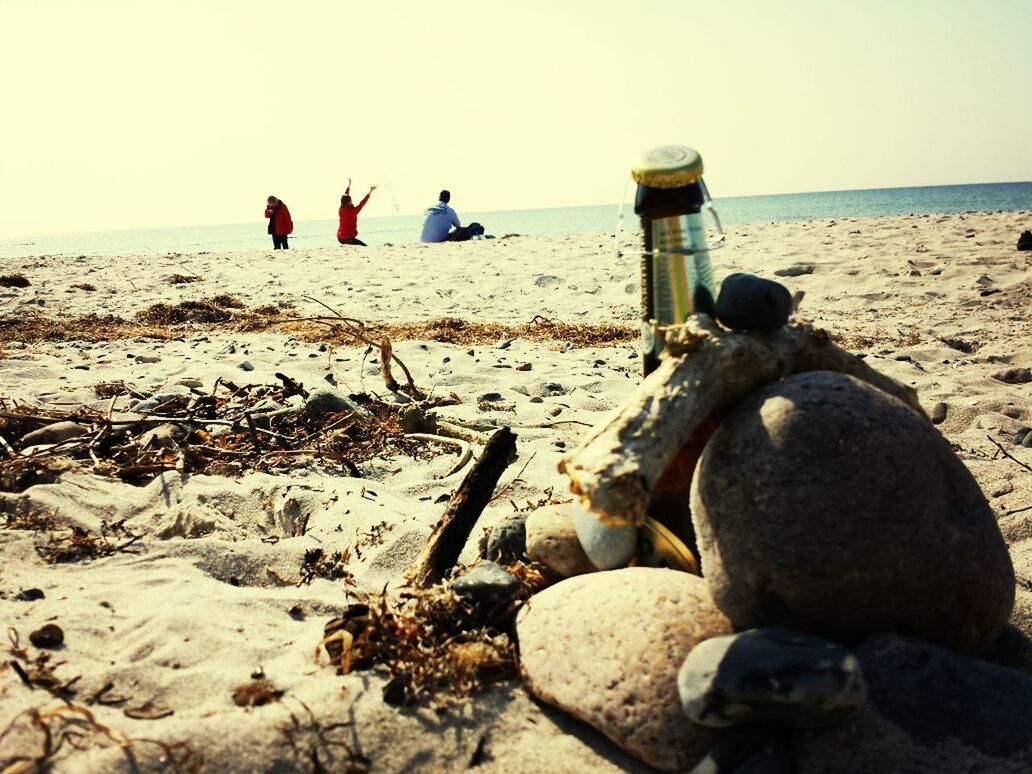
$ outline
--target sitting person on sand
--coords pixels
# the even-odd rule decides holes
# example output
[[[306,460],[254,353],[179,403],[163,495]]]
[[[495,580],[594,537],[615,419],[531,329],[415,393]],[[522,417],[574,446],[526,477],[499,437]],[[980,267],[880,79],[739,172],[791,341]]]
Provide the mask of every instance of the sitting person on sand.
[[[339,226],[337,234],[338,242],[342,245],[348,245],[367,246],[364,242],[357,238],[357,216],[369,199],[372,192],[376,189],[376,185],[370,186],[369,192],[362,199],[357,206],[353,204],[350,194],[351,179],[349,178],[345,193],[341,198],[341,205],[338,212],[339,216]]]
[[[267,207],[265,211],[265,217],[269,219],[268,233],[273,237],[274,249],[288,249],[288,242],[287,237],[292,233],[293,225],[289,211],[286,205],[275,196],[268,196],[267,201]]]
[[[450,195],[449,190],[441,190],[439,197],[439,202],[425,211],[425,217],[422,228],[421,241],[432,243],[447,241],[465,241],[484,234],[484,228],[478,223],[472,223],[463,228],[456,213],[449,205]],[[453,225],[455,230],[450,230]]]

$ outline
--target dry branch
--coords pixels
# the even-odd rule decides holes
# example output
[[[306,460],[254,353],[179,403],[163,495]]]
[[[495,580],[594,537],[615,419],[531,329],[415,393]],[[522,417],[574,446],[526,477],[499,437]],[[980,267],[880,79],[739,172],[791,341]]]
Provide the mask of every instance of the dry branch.
[[[730,407],[764,386],[792,374],[817,370],[830,370],[849,374],[891,394],[924,416],[914,390],[872,369],[861,359],[834,344],[826,333],[796,321],[769,335],[723,331],[704,315],[667,331],[667,353],[657,369],[644,380],[615,415],[589,433],[579,446],[562,457],[558,469],[570,476],[572,492],[580,497],[582,505],[609,523],[642,524],[652,488],[686,442],[714,410]]]
[[[488,440],[483,452],[453,495],[443,515],[417,558],[405,573],[410,584],[419,588],[427,588],[437,583],[456,562],[481,513],[488,503],[502,474],[516,456],[516,436],[508,427],[496,431]]]

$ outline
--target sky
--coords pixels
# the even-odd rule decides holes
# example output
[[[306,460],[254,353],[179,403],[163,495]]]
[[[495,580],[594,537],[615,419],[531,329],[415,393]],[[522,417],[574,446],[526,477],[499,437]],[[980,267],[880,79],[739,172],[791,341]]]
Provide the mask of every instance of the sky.
[[[458,212],[614,203],[622,199],[632,162],[646,149],[670,142],[700,150],[714,197],[861,188],[1032,180],[1032,59],[1028,52],[1031,0],[725,0],[721,2],[572,0],[343,2],[336,0],[1,0],[3,96],[0,117],[0,237],[179,225],[263,222],[264,201],[271,193],[288,203],[295,220],[333,219],[349,176],[359,196],[378,183],[364,216],[417,214],[448,188]]]

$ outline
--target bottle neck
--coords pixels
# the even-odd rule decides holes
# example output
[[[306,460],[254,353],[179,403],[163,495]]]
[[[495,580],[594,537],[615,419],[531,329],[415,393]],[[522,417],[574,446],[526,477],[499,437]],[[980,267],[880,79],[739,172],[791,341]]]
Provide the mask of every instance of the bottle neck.
[[[700,181],[685,186],[674,188],[654,188],[640,184],[637,186],[634,211],[643,221],[696,213],[700,212],[705,202],[705,196]]]

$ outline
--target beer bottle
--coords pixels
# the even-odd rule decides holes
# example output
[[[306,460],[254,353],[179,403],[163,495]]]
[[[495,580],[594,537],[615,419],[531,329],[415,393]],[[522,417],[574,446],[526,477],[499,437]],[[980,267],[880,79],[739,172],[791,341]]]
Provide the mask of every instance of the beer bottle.
[[[670,145],[649,150],[632,169],[632,176],[637,185],[634,211],[640,218],[643,236],[643,248],[641,256],[641,292],[642,350],[644,374],[648,374],[657,367],[664,344],[663,334],[654,335],[654,323],[663,326],[682,324],[692,313],[714,314],[715,292],[702,210],[706,208],[712,213],[718,229],[719,224],[703,179],[703,163],[699,152],[686,146]]]

